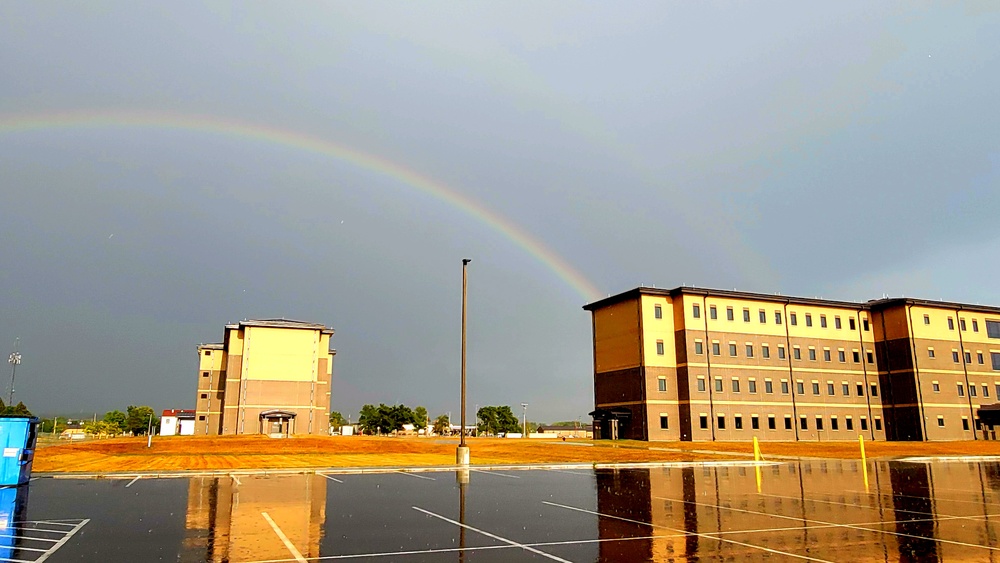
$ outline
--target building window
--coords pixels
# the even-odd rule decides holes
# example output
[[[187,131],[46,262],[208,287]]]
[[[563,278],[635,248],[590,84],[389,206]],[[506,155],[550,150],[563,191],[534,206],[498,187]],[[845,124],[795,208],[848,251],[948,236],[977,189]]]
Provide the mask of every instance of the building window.
[[[972,323],[973,332],[979,332],[979,327],[978,322],[975,318],[974,320],[973,318]]]
[[[846,363],[846,356],[845,351],[841,349],[842,350],[838,350],[838,361],[842,363]]]
[[[797,314],[793,312],[789,314],[789,321],[792,326],[797,326]]]
[[[792,423],[791,416],[789,415],[785,415],[784,420],[784,426],[785,430],[792,430]]]
[[[812,327],[812,317],[810,313],[806,313],[805,316],[805,323],[807,327]]]
[[[713,342],[712,345],[712,354],[716,356],[720,356],[721,355],[720,344],[719,342]]]
[[[710,307],[709,305],[709,311],[710,319],[715,320],[717,319],[717,309],[715,305],[711,305]]]
[[[816,428],[818,431],[822,431],[824,429],[824,425],[822,416],[818,415],[816,417]]]
[[[957,350],[953,350],[952,353],[953,362],[955,363],[959,363],[959,353]]]
[[[657,355],[664,355],[664,344],[662,340],[658,340],[657,342],[656,340],[656,351]]]
[[[994,339],[1000,339],[1000,322],[987,320],[985,321],[987,332],[988,337]]]
[[[873,352],[869,350],[870,351],[866,351],[866,359],[868,364],[874,364],[874,357]]]
[[[938,393],[940,393],[940,385],[938,381],[934,381],[933,380],[932,385],[933,392]]]
[[[965,363],[967,364],[971,364],[972,362],[971,352],[965,350],[964,355]]]
[[[769,359],[770,357],[768,344],[762,344],[762,357],[765,359]]]
[[[773,382],[769,379],[768,379],[764,381],[765,387],[765,393],[772,394],[773,392]]]
[[[750,379],[748,382],[748,392],[753,394],[757,393],[756,381],[754,379]]]
[[[749,309],[744,308],[743,311],[743,318],[744,322],[749,323],[750,321],[750,313]]]
[[[726,428],[725,417],[726,416],[721,414],[717,416],[717,428],[721,430],[722,430]]]
[[[701,316],[701,312],[700,305],[696,304],[693,304],[692,311],[694,319],[695,318],[700,318]]]
[[[804,382],[800,381],[796,382],[796,387],[797,391],[796,391],[799,395],[803,395],[804,393]]]
[[[735,416],[734,417],[734,428],[740,430],[738,429],[743,429],[742,415],[737,415]]]
[[[211,355],[211,351],[206,350],[204,353],[205,356],[209,356]]]
[[[698,391],[702,392],[706,391],[706,383],[704,377],[699,377],[697,381],[697,387]]]
[[[845,424],[846,430],[851,431],[853,430],[853,419],[849,416],[845,418]]]
[[[988,385],[986,384],[982,384],[982,393],[984,398],[989,398],[989,392]]]
[[[205,420],[205,416],[203,415],[199,415],[198,418],[199,421],[203,421]]]
[[[849,384],[845,382],[843,383],[842,384],[842,395],[845,396],[850,396],[849,388]]]
[[[207,377],[209,376],[209,372],[202,372],[202,377]]]
[[[964,318],[960,318],[959,321],[959,325],[960,331],[966,331],[966,321]]]
[[[828,382],[827,385],[828,395],[833,396],[835,393],[835,387],[833,382]]]
[[[774,314],[775,320],[775,324],[780,325],[782,324],[782,315],[780,311],[775,311]]]
[[[945,425],[944,417],[939,415],[937,418],[937,423],[938,427],[944,427]]]
[[[782,380],[781,383],[781,392],[784,394],[789,394],[789,384],[787,380]],[[998,384],[998,388],[1000,388],[1000,384]]]
[[[948,317],[947,320],[948,329],[950,330],[954,330],[954,320],[952,317]]]
[[[816,352],[815,348],[811,347],[810,347],[808,351],[809,351],[809,360],[811,361],[815,361],[816,359]]]
[[[874,384],[870,384],[870,394],[873,398],[878,396],[878,391],[877,384],[872,383]]]
[[[657,319],[662,319],[662,307],[659,305],[655,305],[654,308],[654,317]]]
[[[727,307],[727,320],[732,321],[734,320],[734,315],[733,308],[731,307]]]
[[[203,394],[200,395],[201,400],[202,399],[207,399],[208,397],[208,395],[203,393]]]
[[[842,325],[840,316],[835,316],[835,329],[839,330],[842,329]]]
[[[848,319],[849,323],[849,329],[853,331],[854,329],[855,331],[856,327],[855,319],[852,317]]]
[[[861,418],[860,416],[860,422],[861,430],[863,431],[867,431],[868,429],[868,423],[866,417],[862,416]]]
[[[812,391],[814,395],[819,395],[820,393],[820,386],[818,382],[812,382]]]
[[[708,419],[707,415],[703,414],[699,416],[700,422],[700,428],[703,429],[708,429]]]
[[[733,377],[732,382],[732,392],[736,393],[740,393],[740,388],[739,379]]]
[[[778,355],[779,359],[785,359],[786,357],[785,349],[783,345],[779,345],[778,348]]]
[[[870,329],[869,325],[869,321],[867,318],[863,319],[862,320],[863,331],[868,332]]]
[[[995,386],[996,396],[999,397],[1000,397],[1000,383],[996,383]]]
[[[824,349],[824,361],[829,362],[831,361],[831,351],[828,349]]]
[[[703,343],[700,341],[695,341],[694,346],[695,354],[700,355],[704,353],[703,347]]]
[[[957,393],[959,397],[963,397],[965,396],[964,387],[961,383],[957,383]]]
[[[737,345],[734,343],[729,343],[729,354],[732,358],[737,356]]]
[[[662,392],[666,392],[667,390],[667,382],[665,377],[659,377],[658,380],[658,391]]]
[[[935,358],[935,352],[934,348],[929,347],[928,350],[928,357],[931,358]]]
[[[665,430],[669,428],[668,421],[668,415],[660,415],[660,428],[664,430]]]
[[[1000,371],[1000,353],[991,352],[991,361],[993,370]]]
[[[863,384],[859,383],[856,386],[856,395],[860,397],[864,395],[864,391]]]
[[[929,315],[925,314],[924,316],[923,314],[923,320],[925,325],[929,325],[930,324],[930,320]]]
[[[967,418],[968,417],[962,417],[962,420],[963,430],[967,431],[970,429],[969,426],[969,422]]]
[[[722,379],[721,377],[717,377],[716,379],[715,377],[715,391],[718,392],[722,392],[723,390],[723,384]]]
[[[758,415],[751,415],[751,428],[755,430],[759,429],[759,419]]]
[[[805,415],[801,415],[800,418],[800,428],[803,430],[808,430],[808,420]]]
[[[839,430],[839,425],[838,418],[835,417],[831,417],[831,431],[835,431]]]
[[[820,324],[821,328],[827,328],[827,320],[826,315],[820,315]]]
[[[759,322],[762,324],[766,324],[766,311],[764,310],[759,310]]]
[[[969,388],[969,393],[970,397],[976,397],[977,395],[977,390],[975,385],[970,383]]]
[[[982,352],[977,352],[977,361],[979,365],[983,365],[984,363],[984,357]]]
[[[793,358],[796,360],[801,360],[801,352],[800,347],[796,346],[794,347],[793,348]]]
[[[852,353],[852,359],[854,363],[859,363],[860,361],[860,355],[858,350],[853,350]]]
[[[768,415],[768,429],[773,430],[777,429],[776,428],[776,423],[774,415]]]
[[[748,358],[752,358],[754,357],[753,346],[752,344],[746,344],[745,347],[746,357]]]

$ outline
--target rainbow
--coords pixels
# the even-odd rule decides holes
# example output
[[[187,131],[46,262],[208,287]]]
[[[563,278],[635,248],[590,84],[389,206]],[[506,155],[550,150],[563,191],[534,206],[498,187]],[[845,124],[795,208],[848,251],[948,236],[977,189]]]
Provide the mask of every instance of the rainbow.
[[[444,184],[382,157],[367,153],[308,134],[242,121],[231,120],[213,116],[165,113],[142,111],[90,111],[50,113],[31,115],[0,115],[0,136],[33,131],[75,128],[147,128],[190,131],[268,143],[325,156],[386,176],[426,194],[459,210],[498,232],[537,260],[586,300],[595,300],[602,295],[590,281],[546,245],[504,217]]]

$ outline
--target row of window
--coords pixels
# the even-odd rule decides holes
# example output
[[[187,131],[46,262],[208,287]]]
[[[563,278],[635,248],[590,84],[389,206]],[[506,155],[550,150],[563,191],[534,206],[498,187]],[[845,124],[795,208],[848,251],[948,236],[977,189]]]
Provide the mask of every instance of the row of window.
[[[741,393],[742,388],[742,380],[737,377],[731,377],[731,393]],[[758,387],[756,378],[748,378],[746,387],[747,393],[754,394],[758,393]],[[764,394],[774,394],[774,381],[770,378],[764,378],[763,383]],[[778,381],[781,394],[790,394],[790,382],[786,378]],[[840,384],[840,393],[846,397],[851,396],[851,384],[843,380]],[[697,376],[697,391],[702,392],[707,392],[707,384],[705,376]],[[722,377],[714,377],[714,392],[724,392],[724,383]],[[826,394],[833,397],[836,393],[837,385],[832,381],[826,381]],[[811,390],[813,395],[821,395],[821,383],[814,379],[811,383]],[[667,392],[667,377],[658,377],[658,391]],[[796,380],[796,394],[805,395],[805,380]],[[858,397],[864,396],[864,383],[856,383],[854,387]],[[878,396],[878,386],[874,383],[870,383],[870,394],[873,398]],[[1000,397],[1000,382],[996,386]],[[989,392],[984,384],[984,395]]]
[[[960,397],[964,397],[966,392],[964,383],[956,383],[957,395]],[[968,387],[968,393],[970,397],[977,397],[977,388],[975,384],[970,383]],[[982,394],[984,398],[990,398],[989,385],[985,383],[981,384]],[[940,393],[940,385],[938,381],[933,381],[932,384],[933,391],[936,393]],[[1000,383],[995,383],[996,396],[1000,397]]]
[[[964,355],[964,364],[972,364],[972,357],[971,352],[967,350],[961,356],[958,350],[954,349],[952,351],[952,359],[954,363],[960,363],[960,358]],[[991,365],[993,370],[1000,371],[1000,353],[994,352],[990,352],[991,358]],[[980,365],[984,365],[984,353],[981,351],[977,351],[976,354],[977,363]],[[928,347],[928,358],[936,358],[935,348],[931,347]]]
[[[758,320],[760,324],[766,324],[768,316],[767,311],[763,309],[758,309]],[[774,324],[781,325],[783,321],[782,310],[773,310]],[[798,314],[794,312],[788,312],[788,323],[793,326],[798,326]],[[701,304],[692,304],[692,317],[701,319]],[[718,311],[716,305],[709,305],[709,319],[718,320]],[[743,321],[747,323],[751,322],[751,310],[743,307],[742,312]],[[726,307],[726,317],[728,321],[735,321],[734,307]],[[820,328],[828,328],[828,316],[822,313],[819,317]],[[838,315],[834,315],[834,328],[839,330],[843,328],[842,318]],[[804,316],[805,326],[813,327],[813,315],[805,312]],[[657,319],[662,318],[662,309],[660,305],[654,305],[654,315]],[[856,330],[855,317],[848,317],[848,325],[850,330]],[[863,318],[861,321],[864,332],[870,330],[868,318]]]
[[[769,344],[763,342],[760,353],[762,359],[771,359],[771,353]],[[750,358],[755,357],[755,349],[753,343],[746,343],[744,349],[745,357]],[[696,355],[704,355],[704,343],[700,340],[694,340],[694,351]],[[738,346],[736,342],[728,342],[729,357],[738,357]],[[712,356],[721,356],[721,344],[717,341],[712,341]],[[786,359],[786,350],[784,344],[778,344],[777,349],[777,359]],[[793,359],[798,360],[802,359],[801,347],[795,344],[792,348]],[[663,340],[656,340],[656,350],[658,355],[665,355],[665,348]],[[815,347],[807,347],[809,361],[817,361],[817,352]],[[837,351],[837,358],[839,362],[846,363],[846,351],[840,347]],[[832,362],[832,351],[828,348],[823,348],[823,361]],[[874,353],[868,349],[865,354],[867,363],[874,364]],[[852,353],[852,362],[860,363],[860,351],[855,349]]]
[[[719,413],[716,418],[716,429],[723,430],[727,429],[727,416]],[[709,428],[709,417],[707,413],[700,413],[699,418],[699,428],[705,430]],[[744,429],[743,415],[734,415],[733,420],[733,429],[740,430]],[[831,431],[840,431],[840,420],[835,414],[829,417]],[[760,417],[755,414],[750,416],[750,430],[760,430]],[[767,418],[767,430],[777,430],[777,424],[775,415],[769,414]],[[815,415],[815,429],[821,431],[825,429],[825,423],[823,415]],[[789,431],[793,430],[792,415],[784,415],[783,429]],[[799,418],[800,429],[809,431],[809,417],[801,414]],[[844,420],[845,430],[854,431],[854,420],[852,416],[846,416]],[[859,417],[860,430],[868,431],[868,420],[866,416]],[[880,417],[873,417],[874,429],[878,431],[882,430],[882,421]],[[661,414],[661,429],[668,429],[668,415]]]
[[[988,338],[993,338],[1000,339],[1000,321],[985,320],[987,331]],[[959,318],[959,330],[965,332],[967,329],[966,318]],[[948,330],[955,330],[955,325],[954,318],[950,316],[947,319]],[[977,319],[971,319],[972,332],[979,332],[979,324]],[[927,314],[923,314],[923,321],[925,325],[931,325],[930,316]]]

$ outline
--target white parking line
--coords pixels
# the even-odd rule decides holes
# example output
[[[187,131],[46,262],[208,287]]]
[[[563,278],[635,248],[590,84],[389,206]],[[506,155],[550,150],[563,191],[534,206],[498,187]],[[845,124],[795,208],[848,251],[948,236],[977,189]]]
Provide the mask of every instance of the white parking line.
[[[77,524],[72,530],[68,531],[64,537],[55,544],[45,553],[33,563],[41,563],[46,560],[61,547],[86,524],[89,523],[90,519],[84,519]]]
[[[141,476],[137,476],[129,482],[125,487],[128,488],[138,480],[142,477]]]
[[[412,477],[428,480],[437,480],[434,478],[425,476],[414,473],[402,471],[398,471],[395,473],[397,473],[405,475]]]
[[[831,561],[805,556],[773,549],[725,538],[715,534],[707,534],[695,532],[687,532],[684,530],[642,521],[612,515],[571,506],[554,503],[546,501],[541,501],[546,505],[624,521],[650,526],[654,528],[659,528],[704,538],[733,544],[793,558],[826,563],[832,563]]]
[[[571,471],[567,470],[549,469],[548,471],[567,474],[582,476],[594,476],[593,472],[588,473]]]
[[[234,475],[230,475],[230,476],[237,486],[241,486],[242,484],[238,477]]]
[[[321,473],[319,474],[328,479],[338,483],[343,483],[345,482],[341,480],[333,477],[327,474],[323,474]]]
[[[260,513],[270,525],[276,534],[293,556],[297,562],[304,563],[307,561],[291,542],[270,516],[265,512]]]
[[[516,479],[520,479],[521,477],[513,475],[506,474],[493,471],[481,470],[475,469],[471,469],[470,471],[502,477]]]
[[[428,515],[478,533],[487,537],[494,539],[555,561],[566,563],[572,563],[569,561],[534,548],[490,533],[431,512],[415,506],[411,508]]]

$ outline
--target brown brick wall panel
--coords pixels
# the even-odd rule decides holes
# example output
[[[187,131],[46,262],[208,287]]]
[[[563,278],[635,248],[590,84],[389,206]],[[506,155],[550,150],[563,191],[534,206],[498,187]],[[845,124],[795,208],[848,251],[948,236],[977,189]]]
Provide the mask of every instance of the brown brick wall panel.
[[[616,371],[595,374],[595,398],[597,406],[626,402],[643,401],[643,379],[640,368],[630,368]]]

